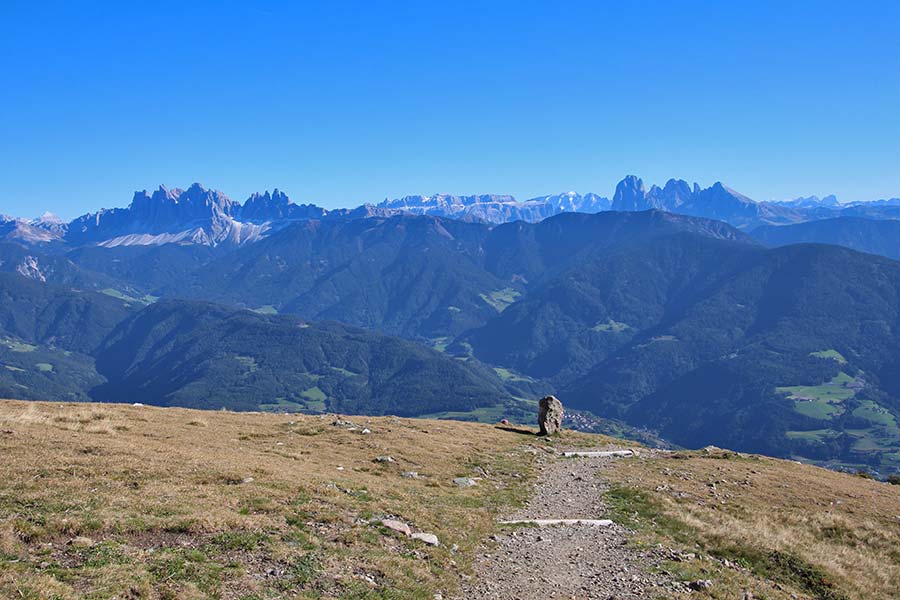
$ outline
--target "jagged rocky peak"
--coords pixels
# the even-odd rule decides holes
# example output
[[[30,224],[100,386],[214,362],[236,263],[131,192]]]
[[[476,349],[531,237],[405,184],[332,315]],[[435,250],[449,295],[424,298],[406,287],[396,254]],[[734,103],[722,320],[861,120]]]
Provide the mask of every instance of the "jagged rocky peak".
[[[158,189],[151,194],[146,191],[148,190],[135,191],[133,197],[130,208],[135,209],[140,209],[155,203],[176,203],[178,198],[183,192],[183,190],[176,188],[170,190],[164,185],[160,185]]]
[[[756,204],[756,202],[750,198],[725,185],[721,182],[717,180],[711,187],[706,190],[703,190],[717,199],[723,200],[725,199],[738,202],[745,205]]]
[[[242,218],[253,221],[260,220],[270,220],[274,218],[284,218],[288,216],[290,212],[290,208],[293,204],[289,197],[284,193],[275,188],[271,193],[267,190],[261,194],[257,192],[250,195],[242,207],[241,212]]]
[[[659,191],[659,195],[664,205],[676,208],[690,201],[691,197],[699,191],[699,186],[694,182],[693,187],[684,180],[672,178],[668,180],[663,188]]]
[[[613,203],[613,210],[645,210],[654,208],[664,210],[673,211],[682,206],[689,206],[701,201],[730,200],[745,204],[755,203],[754,201],[718,181],[708,188],[703,189],[696,182],[692,185],[681,179],[669,179],[663,188],[653,184],[648,191],[640,178],[631,175],[626,177],[617,185]]]
[[[245,202],[241,208],[239,216],[241,220],[254,223],[263,223],[282,220],[295,220],[322,219],[328,214],[327,210],[312,204],[296,204],[283,192],[275,188],[271,193],[267,190],[263,193],[253,193]]]
[[[260,232],[235,227],[234,218],[241,206],[219,191],[206,188],[197,182],[186,189],[174,188],[170,189],[161,184],[152,194],[144,190],[135,192],[129,208],[104,209],[92,214],[83,215],[70,223],[66,235],[67,241],[74,243],[94,243],[107,246],[130,245],[154,245],[166,243],[196,243],[214,245],[235,240],[239,242],[257,237]]]
[[[758,203],[746,196],[718,182],[707,188],[702,188],[695,182],[692,186],[682,179],[669,179],[663,188],[653,185],[649,190],[645,190],[642,180],[634,176],[629,176],[618,183],[612,206],[612,210],[625,211],[640,211],[652,209],[722,220],[739,227],[749,227],[762,222],[785,223],[798,218],[792,208],[773,204]]]
[[[146,217],[154,220],[159,219],[179,221],[186,219],[195,219],[218,215],[226,215],[231,216],[240,205],[218,190],[207,189],[199,183],[194,183],[185,190],[178,188],[170,189],[162,185],[150,195],[146,190],[135,192],[129,209],[137,218]]]
[[[267,190],[261,194],[257,192],[250,195],[244,204],[244,209],[249,205],[258,205],[270,207],[280,207],[292,204],[292,202],[288,196],[276,187],[271,193]]]
[[[612,209],[618,211],[638,211],[652,208],[646,201],[646,192],[643,181],[635,175],[628,175],[617,184],[612,204]]]

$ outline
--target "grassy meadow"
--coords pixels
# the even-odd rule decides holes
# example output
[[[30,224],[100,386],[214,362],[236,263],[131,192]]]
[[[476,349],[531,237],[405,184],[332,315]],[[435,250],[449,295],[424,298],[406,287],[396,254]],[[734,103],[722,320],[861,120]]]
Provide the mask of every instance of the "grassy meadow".
[[[0,576],[0,597],[33,600],[190,599],[259,600],[282,598],[362,600],[430,600],[437,594],[452,598],[462,579],[473,575],[470,564],[481,542],[495,530],[497,517],[523,501],[534,478],[534,457],[554,448],[603,446],[615,440],[602,436],[570,432],[548,439],[484,424],[410,419],[224,412],[107,404],[0,401]],[[675,579],[714,581],[710,588],[690,593],[689,598],[740,599],[745,592],[772,600],[871,600],[889,598],[900,588],[900,487],[787,461],[715,450],[640,454],[638,458],[617,460],[601,472],[610,517],[638,532],[633,543],[669,547],[674,559],[662,565]],[[384,519],[400,519],[416,531],[436,534],[441,544],[433,547],[385,528]],[[452,480],[473,477],[478,485],[460,488]]]
[[[535,439],[483,425],[390,418],[352,418],[358,429],[332,425],[335,417],[212,412],[119,405],[37,403],[5,401],[0,402],[0,579],[0,597],[33,599],[118,598],[219,598],[258,600],[265,598],[431,598],[433,593],[454,590],[479,540],[491,530],[495,512],[522,499],[533,455],[522,442]],[[436,548],[394,533],[379,524],[387,517],[402,519],[418,531],[435,533],[442,543]],[[451,482],[461,476],[480,478],[476,487],[461,489]],[[389,455],[391,462],[375,461]]]

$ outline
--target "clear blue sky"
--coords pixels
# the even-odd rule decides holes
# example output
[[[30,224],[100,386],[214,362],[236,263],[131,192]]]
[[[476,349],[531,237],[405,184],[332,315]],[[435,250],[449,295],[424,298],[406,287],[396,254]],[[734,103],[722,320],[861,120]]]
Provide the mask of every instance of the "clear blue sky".
[[[333,207],[416,193],[512,193],[521,198],[573,189],[608,194],[623,174],[636,173],[649,183],[677,176],[706,185],[719,180],[759,200],[833,193],[845,200],[900,196],[900,2],[629,2],[259,2],[62,2],[0,1],[0,212],[30,217],[49,209],[67,218],[102,207],[127,205],[134,190],[199,181],[241,200],[254,191],[279,187],[297,201]]]

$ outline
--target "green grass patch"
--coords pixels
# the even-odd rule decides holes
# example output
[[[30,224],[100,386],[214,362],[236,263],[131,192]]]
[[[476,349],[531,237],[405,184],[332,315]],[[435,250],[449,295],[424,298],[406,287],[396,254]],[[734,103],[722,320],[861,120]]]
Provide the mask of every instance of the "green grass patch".
[[[301,396],[305,398],[310,401],[318,403],[323,403],[327,398],[326,394],[317,386],[315,386],[301,392]]]
[[[326,395],[318,386],[314,386],[300,393],[302,400],[290,400],[284,397],[276,397],[274,401],[260,404],[260,410],[267,412],[276,412],[280,413],[291,412],[301,413],[318,412],[323,412],[326,408]]]
[[[515,373],[508,369],[500,367],[495,367],[494,370],[500,378],[504,381],[508,381],[533,382],[533,379],[529,377],[520,375]]]
[[[257,308],[251,309],[255,313],[266,315],[278,315],[278,310],[272,305],[264,305]]]
[[[330,369],[346,377],[355,377],[359,375],[359,374],[340,367],[331,366]]]
[[[248,531],[228,531],[215,536],[212,541],[212,545],[221,550],[227,551],[240,550],[249,551],[264,545],[268,542],[268,538],[264,533]]]
[[[298,586],[304,586],[313,582],[318,576],[321,570],[321,566],[319,560],[315,555],[310,553],[303,556],[298,559],[294,560],[286,570],[286,580],[280,583],[279,587],[285,590]]]
[[[655,336],[651,338],[646,342],[637,346],[640,348],[643,348],[651,345],[657,343],[667,343],[680,341],[677,337],[672,335],[661,335],[659,336]]]
[[[719,548],[710,548],[709,553],[718,558],[730,560],[747,569],[763,579],[793,586],[806,592],[817,600],[850,600],[849,596],[839,590],[832,576],[822,569],[806,561],[793,553],[775,550],[766,551],[750,546],[725,545]]]
[[[895,418],[889,411],[872,401],[867,400],[862,402],[860,406],[853,410],[853,416],[864,419],[872,423],[884,426],[890,428],[897,429],[897,424]]]
[[[106,288],[99,291],[106,295],[120,300],[127,303],[135,303],[145,305],[152,304],[158,300],[158,296],[146,295],[139,297],[131,296],[119,290],[112,288]]]
[[[828,419],[843,413],[843,409],[839,404],[855,396],[857,389],[855,379],[844,372],[840,372],[828,382],[813,386],[791,386],[777,387],[776,392],[786,394],[787,399],[794,400],[794,410],[800,414],[818,419]]]
[[[194,585],[202,592],[211,596],[218,597],[220,587],[226,571],[225,565],[208,558],[205,553],[195,549],[185,548],[163,548],[153,557],[148,565],[148,570],[154,583],[161,585],[176,583],[190,583]]]
[[[447,347],[452,339],[448,337],[437,337],[431,339],[430,342],[431,347],[441,352],[445,352]]]
[[[609,333],[621,333],[632,328],[625,323],[615,321],[609,318],[607,322],[599,322],[591,328],[591,331]]]
[[[855,441],[852,447],[854,451],[863,452],[874,452],[885,451],[893,448],[885,442],[880,440],[869,430],[868,434]]]
[[[34,352],[38,347],[35,345],[29,344],[22,341],[11,338],[1,338],[0,343],[1,343],[12,351],[20,353]]]
[[[505,288],[503,289],[490,292],[487,294],[479,294],[480,298],[499,312],[503,312],[507,307],[516,302],[521,293],[512,288]]]
[[[267,412],[302,412],[306,407],[306,403],[295,402],[282,397],[277,397],[274,402],[264,403],[260,404],[260,410]]]
[[[126,295],[120,291],[113,288],[106,288],[99,291],[108,296],[127,302],[132,302],[136,299]]]
[[[828,420],[843,413],[843,408],[840,406],[827,401],[819,400],[796,400],[794,403],[794,411],[805,416],[821,420]]]
[[[856,381],[855,379],[843,371],[838,373],[829,383],[832,385],[848,385]]]
[[[637,530],[650,528],[656,531],[660,531],[671,536],[678,541],[686,543],[693,534],[692,530],[679,520],[665,515],[660,504],[646,491],[634,488],[619,486],[613,486],[607,491],[605,498],[610,507],[609,516],[615,522]]]
[[[846,364],[847,361],[843,355],[836,350],[833,349],[823,350],[823,351],[812,352],[808,355],[815,357],[834,360],[840,364]]]
[[[798,431],[787,431],[785,436],[789,439],[823,443],[827,439],[837,436],[839,433],[831,429],[818,429],[820,430]]]
[[[493,406],[483,407],[469,411],[445,411],[422,416],[421,418],[441,419],[471,421],[486,423],[495,423],[503,418],[507,407],[502,404]]]

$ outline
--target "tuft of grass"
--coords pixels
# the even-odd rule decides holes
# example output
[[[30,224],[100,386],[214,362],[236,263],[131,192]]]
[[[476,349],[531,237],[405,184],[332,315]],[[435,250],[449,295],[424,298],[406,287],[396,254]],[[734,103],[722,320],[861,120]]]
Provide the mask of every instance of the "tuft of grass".
[[[264,533],[248,531],[226,531],[215,536],[212,540],[212,544],[225,551],[236,550],[241,550],[250,551],[264,545],[268,540],[268,536]]]

